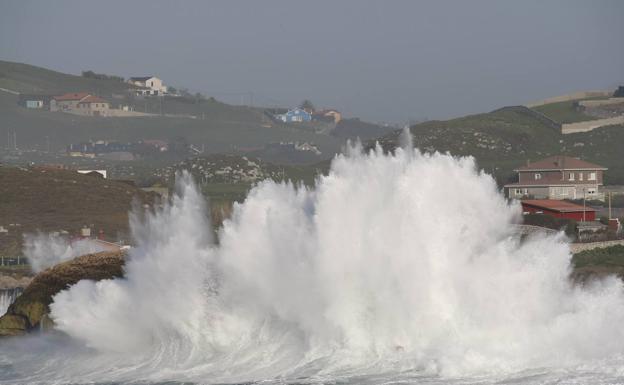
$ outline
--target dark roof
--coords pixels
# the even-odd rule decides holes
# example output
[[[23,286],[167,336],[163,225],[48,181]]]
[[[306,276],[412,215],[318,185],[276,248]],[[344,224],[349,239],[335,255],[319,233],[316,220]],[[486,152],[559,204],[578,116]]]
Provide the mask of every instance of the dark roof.
[[[534,171],[557,170],[577,170],[581,169],[598,170],[606,170],[606,168],[602,166],[579,159],[567,156],[551,156],[551,157],[517,168],[516,171]]]
[[[154,77],[152,76],[148,76],[144,77],[131,77],[130,80],[133,81],[141,81],[143,82],[148,80]]]
[[[595,212],[596,210],[588,206],[584,207],[567,201],[561,200],[552,200],[545,199],[541,200],[521,200],[522,205],[526,205],[534,207],[548,210],[562,213],[571,212]]]

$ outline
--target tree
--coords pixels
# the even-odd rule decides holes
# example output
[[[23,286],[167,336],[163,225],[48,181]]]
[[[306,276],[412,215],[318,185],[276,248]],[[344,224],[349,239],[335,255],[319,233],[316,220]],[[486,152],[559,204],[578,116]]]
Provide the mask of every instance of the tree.
[[[315,107],[313,103],[310,100],[306,99],[300,104],[299,108],[303,109],[307,111],[315,111]]]

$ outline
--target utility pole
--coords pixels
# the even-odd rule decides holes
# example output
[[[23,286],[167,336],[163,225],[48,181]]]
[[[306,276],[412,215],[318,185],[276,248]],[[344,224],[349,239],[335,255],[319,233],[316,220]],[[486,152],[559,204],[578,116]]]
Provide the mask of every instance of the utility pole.
[[[585,195],[586,190],[587,189],[583,188],[583,222],[587,221],[586,220],[586,193]]]

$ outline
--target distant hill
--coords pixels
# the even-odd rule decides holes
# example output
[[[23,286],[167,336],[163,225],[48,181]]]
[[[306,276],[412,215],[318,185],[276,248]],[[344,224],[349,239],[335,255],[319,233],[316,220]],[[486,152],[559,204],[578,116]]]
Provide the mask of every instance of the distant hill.
[[[334,136],[324,132],[316,132],[305,125],[279,123],[269,119],[262,108],[229,105],[210,98],[183,97],[141,98],[130,95],[127,83],[106,79],[96,79],[66,74],[26,64],[0,61],[0,88],[23,93],[58,94],[69,92],[85,91],[105,98],[115,105],[131,105],[135,111],[158,115],[153,117],[109,118],[89,117],[24,108],[17,105],[18,96],[9,92],[0,91],[0,148],[7,146],[7,132],[16,132],[18,147],[34,149],[45,149],[49,144],[52,151],[64,150],[68,144],[92,140],[113,140],[128,142],[144,139],[160,139],[167,140],[177,137],[184,137],[189,143],[210,153],[249,153],[275,161],[290,163],[310,163],[329,158],[339,151],[346,138],[370,138],[373,132],[377,131],[374,136],[382,135],[384,130],[378,130],[379,126],[361,122],[344,132],[342,123]],[[320,156],[302,156],[298,154],[277,153],[273,150],[265,151],[265,145],[279,142],[315,144],[321,152]]]
[[[110,95],[114,93],[123,93],[129,88],[129,84],[117,81],[88,78],[63,73],[31,65],[4,61],[0,61],[0,87],[27,94],[33,93],[42,94],[58,94],[77,91],[77,90],[91,93],[99,95]]]
[[[395,127],[383,126],[362,121],[359,119],[342,119],[331,133],[331,135],[341,138],[349,139],[358,138],[363,141],[382,136],[395,130]]]
[[[47,232],[64,230],[74,235],[84,226],[93,225],[93,231],[103,230],[105,235],[114,239],[119,234],[126,234],[128,230],[128,212],[134,199],[144,203],[152,203],[154,196],[146,193],[137,188],[122,182],[79,174],[74,171],[0,166],[0,225],[9,230],[8,234],[0,234],[0,255],[16,255],[21,249],[22,234],[37,231]]]
[[[624,126],[612,126],[600,128],[590,132],[564,135],[547,120],[525,107],[515,106],[502,108],[493,112],[473,115],[445,121],[431,121],[410,126],[415,146],[424,151],[432,151],[449,152],[455,155],[471,155],[475,157],[480,167],[497,178],[498,184],[503,184],[515,178],[514,169],[530,160],[534,161],[551,155],[562,154],[578,157],[603,165],[609,168],[605,176],[605,184],[624,184],[624,152],[622,148],[624,141]],[[396,131],[379,139],[384,148],[388,150],[398,146],[401,131]]]

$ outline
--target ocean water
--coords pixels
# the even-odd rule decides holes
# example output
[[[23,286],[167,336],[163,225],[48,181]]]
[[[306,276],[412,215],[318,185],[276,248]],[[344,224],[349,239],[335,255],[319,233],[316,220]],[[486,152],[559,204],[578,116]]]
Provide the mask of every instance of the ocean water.
[[[204,200],[188,174],[178,176],[178,192],[171,204],[153,213],[133,213],[130,223],[137,247],[130,251],[125,278],[96,282],[82,281],[55,296],[50,312],[57,325],[54,333],[0,341],[0,384],[178,384],[324,383],[335,384],[603,384],[624,383],[624,295],[622,282],[611,277],[580,288],[569,281],[570,253],[564,236],[535,236],[520,242],[510,225],[520,217],[520,207],[506,202],[491,177],[478,171],[472,159],[402,150],[388,156],[379,150],[364,154],[357,146],[333,161],[330,174],[319,179],[314,189],[266,181],[255,187],[213,240]]]

